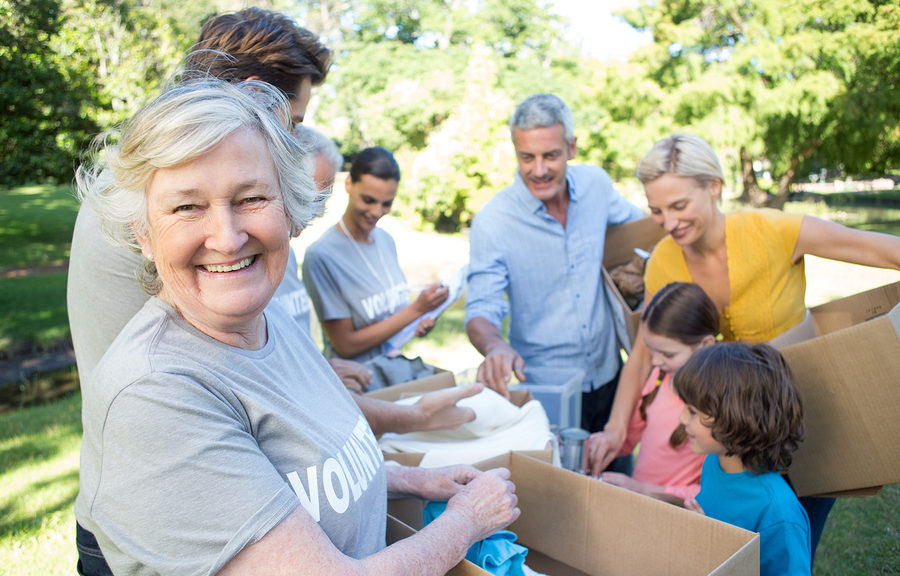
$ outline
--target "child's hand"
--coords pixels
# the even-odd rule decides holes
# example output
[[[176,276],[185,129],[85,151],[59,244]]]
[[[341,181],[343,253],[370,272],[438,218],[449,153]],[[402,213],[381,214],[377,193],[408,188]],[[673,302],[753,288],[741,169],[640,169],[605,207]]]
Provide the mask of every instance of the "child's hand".
[[[684,501],[684,507],[687,509],[705,516],[705,514],[703,510],[695,498],[689,498]]]
[[[639,481],[625,474],[614,472],[603,472],[600,477],[604,482],[624,488],[631,491],[647,495],[651,495],[655,492],[662,492],[665,488],[653,484]]]

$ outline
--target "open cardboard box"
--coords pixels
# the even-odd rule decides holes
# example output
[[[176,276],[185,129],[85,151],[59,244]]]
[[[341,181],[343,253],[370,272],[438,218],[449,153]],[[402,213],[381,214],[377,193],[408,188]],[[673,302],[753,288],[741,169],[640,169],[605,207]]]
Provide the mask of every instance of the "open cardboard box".
[[[663,574],[673,576],[691,576],[712,575],[747,576],[759,574],[759,535],[665,503],[548,464],[523,453],[514,452],[477,464],[482,470],[503,466],[510,470],[523,515],[508,528],[518,535],[517,542],[529,548],[525,563],[534,570],[557,576],[612,576],[638,574]],[[417,499],[389,500],[389,514],[415,529],[422,528],[422,501]],[[488,574],[479,568],[468,565],[464,574]]]
[[[806,436],[795,455],[789,476],[797,495],[872,495],[882,485],[900,482],[900,381],[900,281],[812,308],[806,321],[773,340],[772,344],[780,349],[790,366],[804,404]]]
[[[641,219],[608,228],[604,248],[602,272],[616,327],[616,333],[622,347],[629,353],[636,337],[642,310],[632,310],[610,276],[609,270],[632,260],[635,256],[634,248],[639,248],[648,252],[667,234],[650,216]]]

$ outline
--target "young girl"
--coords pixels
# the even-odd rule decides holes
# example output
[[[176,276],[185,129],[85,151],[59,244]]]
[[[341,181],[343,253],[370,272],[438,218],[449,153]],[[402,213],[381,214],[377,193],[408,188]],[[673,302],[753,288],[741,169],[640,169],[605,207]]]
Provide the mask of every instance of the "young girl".
[[[691,451],[684,430],[678,420],[684,405],[671,388],[672,377],[698,349],[714,344],[719,326],[719,316],[714,303],[697,284],[673,281],[654,295],[642,314],[641,335],[650,352],[653,368],[642,392],[643,398],[633,415],[620,456],[629,454],[639,442],[640,449],[636,459],[632,476],[611,472],[603,473],[603,480],[637,492],[658,497],[669,495],[681,501],[695,497],[700,489],[700,475],[703,457]]]
[[[695,501],[687,501],[687,507],[709,516],[760,534],[761,576],[783,575],[809,575],[811,571],[810,527],[807,514],[780,473],[789,469],[793,454],[804,434],[801,401],[792,382],[789,368],[782,355],[769,345],[736,342],[719,344],[697,352],[674,377],[674,390],[685,404],[680,420],[685,427],[692,449],[699,454],[707,454],[702,470],[700,491]]]
[[[371,147],[360,152],[352,164],[345,186],[348,196],[348,204],[342,218],[307,249],[303,264],[303,278],[324,332],[326,356],[365,362],[390,351],[385,344],[392,336],[425,313],[437,308],[448,296],[448,289],[438,284],[430,285],[410,304],[406,281],[398,261],[396,247],[390,234],[376,226],[378,221],[391,210],[400,179],[400,170],[392,154],[382,147]],[[434,320],[425,318],[417,325],[416,336],[424,336],[434,326]]]

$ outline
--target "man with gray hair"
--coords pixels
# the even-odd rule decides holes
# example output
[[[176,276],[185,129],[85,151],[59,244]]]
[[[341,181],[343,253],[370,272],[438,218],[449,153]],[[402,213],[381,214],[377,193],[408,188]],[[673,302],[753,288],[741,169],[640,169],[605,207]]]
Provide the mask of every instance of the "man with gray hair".
[[[579,369],[584,371],[581,426],[590,431],[601,430],[608,419],[617,384],[620,365],[617,342],[601,273],[606,227],[641,218],[642,212],[616,191],[608,174],[601,167],[566,164],[576,156],[573,114],[562,100],[551,94],[535,94],[519,104],[509,122],[519,168],[513,183],[496,194],[474,218],[470,238],[470,257],[466,311],[466,328],[470,341],[485,357],[478,369],[478,380],[506,396],[511,373],[524,382],[524,365],[541,368]],[[509,343],[503,339],[501,324],[509,313]]]

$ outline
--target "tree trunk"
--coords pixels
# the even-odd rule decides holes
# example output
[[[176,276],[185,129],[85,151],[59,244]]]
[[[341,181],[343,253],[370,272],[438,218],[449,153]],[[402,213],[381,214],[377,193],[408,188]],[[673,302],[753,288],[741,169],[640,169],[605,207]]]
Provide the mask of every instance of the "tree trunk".
[[[741,171],[743,186],[742,194],[740,199],[754,207],[761,207],[767,205],[768,201],[768,193],[760,188],[753,168],[753,163],[749,153],[743,145],[740,150],[741,167]]]

